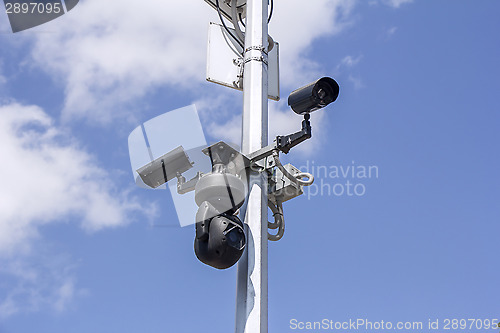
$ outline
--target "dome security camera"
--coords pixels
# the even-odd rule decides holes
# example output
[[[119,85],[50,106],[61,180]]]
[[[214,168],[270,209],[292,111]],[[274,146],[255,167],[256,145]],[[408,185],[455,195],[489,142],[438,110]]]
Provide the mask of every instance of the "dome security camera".
[[[298,89],[297,89],[290,94],[288,100],[288,104],[294,112],[300,115],[305,115],[322,108],[335,101],[339,94],[339,85],[335,80],[329,77],[324,77],[316,81]]]
[[[177,193],[183,194],[195,190],[194,199],[199,208],[196,214],[195,227],[196,234],[194,242],[195,255],[202,263],[218,269],[225,269],[234,265],[241,257],[246,246],[246,238],[244,225],[237,215],[246,199],[246,187],[243,179],[246,179],[245,170],[249,162],[243,155],[224,142],[218,142],[202,150],[210,158],[212,165],[212,171],[207,173],[198,172],[194,178],[188,181],[181,175],[186,171],[191,169],[194,164],[181,146],[174,149],[136,170],[144,184],[152,188],[156,188],[177,177]]]
[[[234,265],[241,257],[245,248],[246,242],[245,230],[242,222],[237,216],[229,213],[220,213],[208,202],[203,202],[197,213],[197,220],[201,221],[196,223],[196,236],[194,242],[194,248],[196,257],[203,263],[217,269],[226,269]]]
[[[206,148],[203,152],[210,156],[212,164],[212,172],[202,176],[195,185],[195,201],[199,208],[196,215],[196,234],[194,245],[196,257],[205,264],[218,269],[225,269],[234,265],[241,257],[246,245],[246,237],[243,223],[237,216],[238,211],[244,203],[246,196],[245,184],[236,169],[244,170],[245,163],[239,153],[227,144],[220,142]]]

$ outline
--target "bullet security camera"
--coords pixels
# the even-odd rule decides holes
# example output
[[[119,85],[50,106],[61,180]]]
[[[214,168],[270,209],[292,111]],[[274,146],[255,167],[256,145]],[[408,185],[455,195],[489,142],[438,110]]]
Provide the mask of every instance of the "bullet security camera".
[[[180,146],[167,153],[148,164],[138,169],[137,172],[145,184],[153,188],[156,188],[164,184],[175,177],[178,173],[182,173],[192,168],[193,163],[189,159],[182,146]]]
[[[317,81],[295,90],[289,95],[288,104],[294,112],[300,115],[304,115],[322,108],[335,101],[339,94],[339,85],[334,79],[327,77],[323,77]]]

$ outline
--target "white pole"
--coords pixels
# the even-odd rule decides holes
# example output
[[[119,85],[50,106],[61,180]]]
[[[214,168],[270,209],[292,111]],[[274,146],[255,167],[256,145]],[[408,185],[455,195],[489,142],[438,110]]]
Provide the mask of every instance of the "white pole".
[[[267,218],[267,180],[256,174],[250,175],[249,188],[250,192],[246,207],[244,221],[246,225],[247,237],[247,244],[246,249],[238,264],[238,269],[236,301],[236,333],[268,333],[268,259]],[[268,67],[267,63],[268,33],[268,0],[247,0],[247,11],[245,41],[243,92],[242,149],[242,153],[247,155],[267,145],[268,137]]]

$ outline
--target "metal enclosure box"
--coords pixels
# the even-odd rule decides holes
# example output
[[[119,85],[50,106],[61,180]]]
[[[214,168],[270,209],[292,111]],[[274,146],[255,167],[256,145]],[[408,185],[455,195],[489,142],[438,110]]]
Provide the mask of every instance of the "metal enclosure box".
[[[284,202],[303,194],[303,186],[290,181],[277,167],[269,182],[269,200],[276,205],[276,197],[282,202]],[[300,172],[297,168],[290,164],[283,166],[287,171],[293,175]]]
[[[208,40],[207,61],[207,68],[206,79],[211,82],[242,91],[243,87],[239,84],[242,71],[243,60],[238,52],[242,51],[240,47],[225,30],[223,26],[215,23],[210,23]],[[268,95],[269,99],[279,101],[280,97],[279,82],[279,43],[275,42],[273,49],[268,53]],[[234,28],[228,28],[235,34]]]

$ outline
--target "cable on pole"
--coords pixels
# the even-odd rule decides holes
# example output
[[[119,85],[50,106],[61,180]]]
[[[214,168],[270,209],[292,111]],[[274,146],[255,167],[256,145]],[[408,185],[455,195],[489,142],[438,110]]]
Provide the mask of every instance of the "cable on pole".
[[[274,4],[274,0],[270,0],[270,13],[268,19],[268,23],[270,22],[273,14]]]
[[[244,28],[245,27],[246,29],[246,26],[244,22],[242,17],[242,13],[240,13],[238,14],[239,18],[240,21]]]
[[[221,22],[223,26],[229,35],[235,39],[237,43],[241,46],[242,49],[244,49],[244,45],[229,29],[225,23],[220,8],[219,0],[216,0],[216,5],[218,14]]]
[[[279,159],[279,154],[277,150],[273,151],[273,157],[276,165],[281,172],[291,181],[299,185],[307,186],[311,186],[314,181],[314,177],[312,174],[305,172],[301,172],[295,175],[293,175],[284,168]],[[308,178],[305,182],[302,178]]]
[[[271,210],[273,212],[274,222],[268,222],[268,229],[278,229],[277,234],[270,234],[268,231],[268,240],[273,241],[279,241],[283,237],[285,230],[285,223],[284,219],[282,203],[278,200],[276,200],[276,206],[268,199],[268,206]]]
[[[237,35],[240,40],[240,41],[244,43],[244,39],[245,39],[244,35],[239,26],[238,20],[237,9],[237,5],[236,0],[232,0],[230,4],[231,8],[231,16],[233,25],[235,29]]]
[[[268,41],[269,45],[268,48],[268,52],[269,52],[273,49],[274,45],[274,40],[268,34]],[[274,4],[274,0],[271,0],[271,5],[270,14],[268,18],[268,23],[270,22],[273,12]],[[246,24],[244,22],[241,11],[240,13],[238,13],[239,22],[243,25],[242,26],[246,28]],[[237,21],[233,20],[233,25],[236,27],[238,24]],[[242,31],[241,30],[238,25],[238,28],[238,30]],[[234,18],[234,13],[232,17]]]

